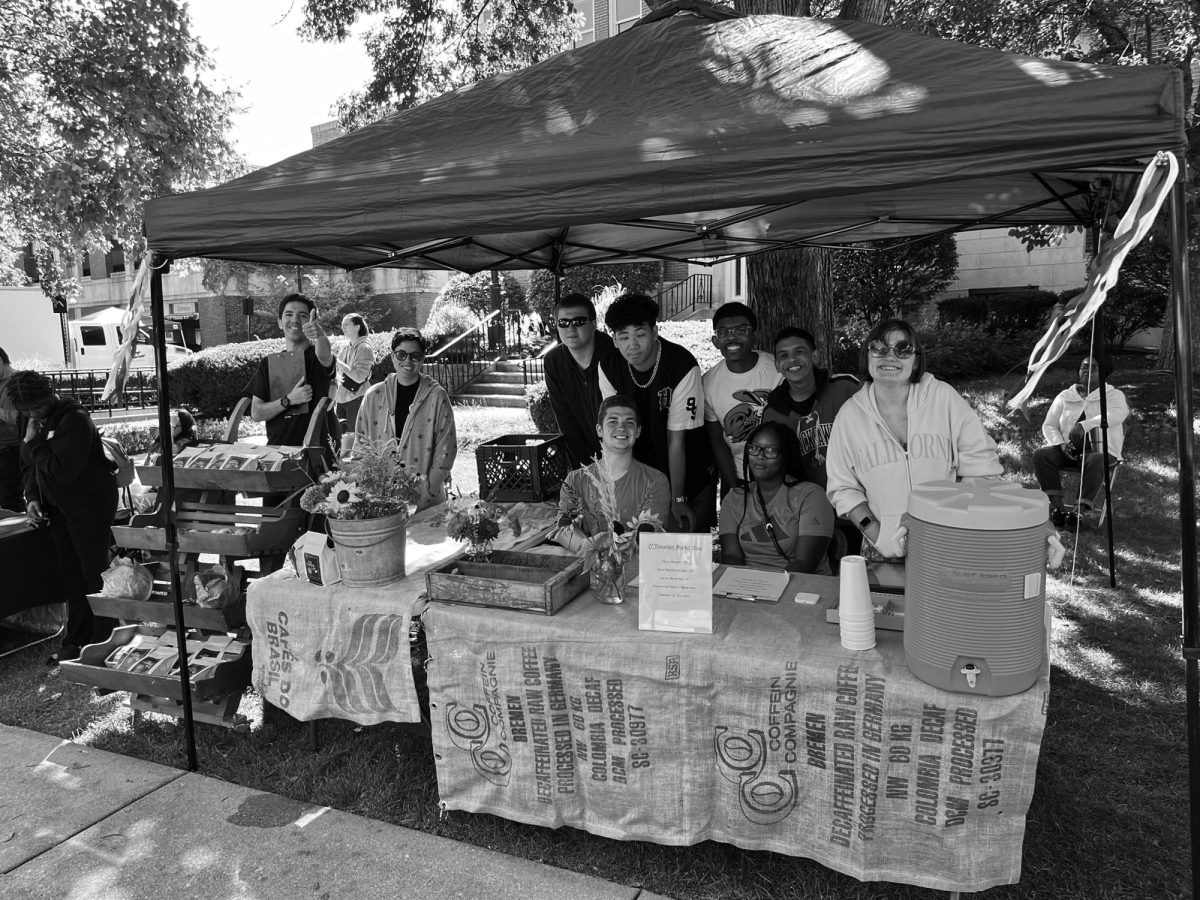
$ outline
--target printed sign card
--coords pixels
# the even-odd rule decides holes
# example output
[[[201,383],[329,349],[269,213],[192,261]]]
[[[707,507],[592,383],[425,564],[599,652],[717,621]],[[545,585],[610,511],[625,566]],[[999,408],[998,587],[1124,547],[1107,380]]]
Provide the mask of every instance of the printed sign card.
[[[712,634],[712,540],[710,534],[641,533],[639,537],[640,574],[639,581],[639,629]]]

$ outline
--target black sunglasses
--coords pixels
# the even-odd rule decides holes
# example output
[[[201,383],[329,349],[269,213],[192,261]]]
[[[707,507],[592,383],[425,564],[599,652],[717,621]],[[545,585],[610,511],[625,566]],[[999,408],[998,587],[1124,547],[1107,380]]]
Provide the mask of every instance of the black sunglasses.
[[[571,318],[559,318],[551,322],[552,326],[563,328],[570,328],[572,327],[579,328],[594,320],[593,318],[585,316]]]

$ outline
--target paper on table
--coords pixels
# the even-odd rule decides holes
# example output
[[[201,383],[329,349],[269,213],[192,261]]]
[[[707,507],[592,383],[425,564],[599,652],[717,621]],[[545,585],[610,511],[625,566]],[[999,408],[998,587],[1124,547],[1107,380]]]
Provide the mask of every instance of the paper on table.
[[[789,574],[781,570],[768,570],[737,566],[727,566],[712,589],[715,595],[761,602],[779,602],[789,582]]]
[[[712,540],[709,534],[686,534],[642,533],[639,537],[641,576],[639,586],[639,629],[712,634]]]

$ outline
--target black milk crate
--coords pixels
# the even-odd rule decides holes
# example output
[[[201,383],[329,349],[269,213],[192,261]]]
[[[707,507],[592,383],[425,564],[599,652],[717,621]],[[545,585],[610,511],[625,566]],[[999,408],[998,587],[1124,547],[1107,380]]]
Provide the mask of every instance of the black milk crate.
[[[542,501],[556,494],[569,469],[564,436],[560,434],[509,434],[481,443],[476,450],[480,498],[492,501]]]

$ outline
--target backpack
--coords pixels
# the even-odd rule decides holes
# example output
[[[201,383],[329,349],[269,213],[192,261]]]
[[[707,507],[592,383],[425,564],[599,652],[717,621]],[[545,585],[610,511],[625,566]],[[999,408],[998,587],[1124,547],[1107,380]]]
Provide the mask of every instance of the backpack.
[[[126,488],[131,485],[135,477],[135,466],[133,461],[125,452],[118,441],[114,438],[101,434],[100,438],[104,454],[109,463],[113,468],[118,488]]]

